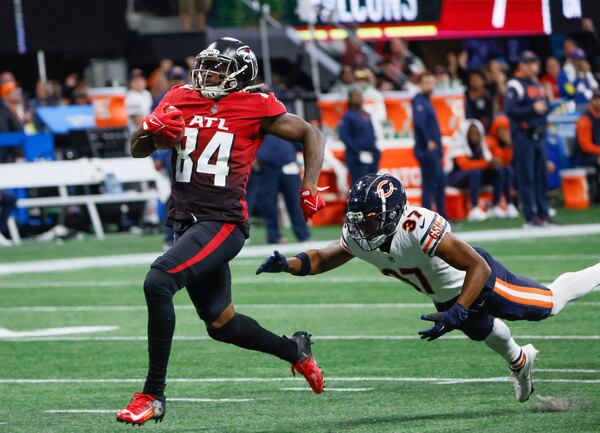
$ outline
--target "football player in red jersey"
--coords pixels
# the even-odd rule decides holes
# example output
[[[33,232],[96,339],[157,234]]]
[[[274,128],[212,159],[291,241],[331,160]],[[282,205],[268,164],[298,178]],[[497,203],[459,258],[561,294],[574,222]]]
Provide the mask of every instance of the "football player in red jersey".
[[[323,375],[311,354],[311,342],[309,333],[297,332],[290,338],[279,336],[263,328],[252,318],[235,312],[231,295],[231,279],[229,263],[240,251],[249,233],[248,217],[245,191],[253,160],[265,134],[271,134],[287,140],[303,143],[305,167],[300,199],[305,218],[309,218],[325,205],[316,187],[323,160],[324,137],[319,131],[297,116],[286,113],[285,107],[271,94],[252,92],[258,71],[256,56],[247,45],[236,39],[225,37],[212,43],[196,57],[196,66],[192,73],[192,84],[175,86],[166,94],[156,110],[143,121],[141,130],[132,136],[132,156],[139,158],[148,156],[159,147],[173,146],[173,185],[167,220],[176,233],[176,244],[152,264],[144,282],[144,289],[148,311],[148,339],[149,367],[143,392],[135,393],[128,406],[117,413],[117,421],[135,424],[162,420],[166,407],[164,392],[168,362],[175,325],[175,313],[172,298],[179,289],[186,288],[201,320],[205,322],[208,333],[213,339],[248,349],[272,354],[290,363],[293,371],[303,375],[315,393],[323,392]]]

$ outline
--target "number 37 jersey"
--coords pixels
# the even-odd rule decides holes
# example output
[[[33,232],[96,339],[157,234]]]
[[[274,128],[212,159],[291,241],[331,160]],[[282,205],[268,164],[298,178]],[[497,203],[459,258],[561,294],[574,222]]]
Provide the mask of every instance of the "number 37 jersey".
[[[276,116],[286,112],[285,106],[271,94],[239,92],[232,93],[219,100],[206,99],[189,85],[174,86],[166,95],[160,103],[174,106],[182,111],[185,123],[184,138],[177,146],[172,156],[173,182],[169,211],[169,218],[179,220],[207,220],[237,222],[245,221],[248,217],[245,195],[247,183],[255,156],[263,138],[259,128],[263,118]]]
[[[353,255],[377,267],[384,275],[396,278],[404,282],[438,302],[445,302],[457,296],[461,291],[464,280],[465,272],[454,268],[435,255],[435,251],[445,234],[451,231],[449,223],[437,213],[421,207],[409,206],[400,220],[398,227],[393,237],[389,254],[378,249],[371,251],[365,251],[361,249],[357,242],[353,240],[345,225],[340,240],[341,246]]]

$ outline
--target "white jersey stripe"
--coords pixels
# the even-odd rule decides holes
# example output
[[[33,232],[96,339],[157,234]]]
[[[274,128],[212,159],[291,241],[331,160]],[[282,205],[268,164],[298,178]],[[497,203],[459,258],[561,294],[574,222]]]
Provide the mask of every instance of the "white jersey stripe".
[[[522,302],[532,301],[536,301],[548,303],[552,303],[552,296],[548,296],[536,294],[527,293],[513,290],[496,282],[496,289],[501,293],[507,294],[513,297],[519,299],[524,301]]]

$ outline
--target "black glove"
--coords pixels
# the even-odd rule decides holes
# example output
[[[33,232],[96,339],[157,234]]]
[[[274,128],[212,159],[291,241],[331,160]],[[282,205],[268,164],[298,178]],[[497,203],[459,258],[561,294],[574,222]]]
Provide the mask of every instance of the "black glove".
[[[427,339],[427,341],[432,341],[453,330],[460,327],[460,326],[468,317],[468,312],[466,308],[459,303],[455,303],[451,308],[443,312],[438,312],[420,316],[422,320],[430,321],[434,321],[434,326],[429,329],[420,331],[418,333],[421,337],[421,339]]]
[[[288,262],[285,256],[284,256],[275,250],[273,255],[266,258],[261,265],[257,268],[256,273],[257,275],[263,272],[271,273],[275,273],[284,272],[288,270],[289,266]]]

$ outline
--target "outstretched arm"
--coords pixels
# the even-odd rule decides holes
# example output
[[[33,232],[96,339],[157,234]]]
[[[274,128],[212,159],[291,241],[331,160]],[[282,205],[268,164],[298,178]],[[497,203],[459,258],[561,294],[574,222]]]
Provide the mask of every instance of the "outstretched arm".
[[[303,149],[305,169],[302,185],[302,189],[309,189],[314,196],[317,192],[317,182],[322,167],[324,155],[324,136],[320,131],[296,115],[285,113],[280,115],[263,119],[261,125],[262,129],[271,134],[288,141],[303,143]]]
[[[336,268],[346,263],[354,257],[342,247],[339,241],[337,241],[324,248],[308,250],[307,251],[289,259],[286,258],[277,251],[272,255],[266,258],[256,271],[257,274],[264,272],[274,273],[279,272],[287,272],[291,274],[300,276],[320,274]]]
[[[468,317],[468,309],[478,297],[491,273],[491,269],[485,261],[471,246],[447,232],[438,246],[435,254],[450,265],[455,268],[466,272],[462,290],[455,303],[446,311],[422,315],[420,319],[435,322],[430,329],[420,331],[421,338],[430,341],[435,340],[446,333],[458,328]]]
[[[465,278],[461,292],[457,300],[463,307],[469,308],[481,292],[491,273],[491,269],[487,263],[470,245],[449,233],[447,233],[442,240],[436,250],[436,255],[453,267],[466,272]]]

